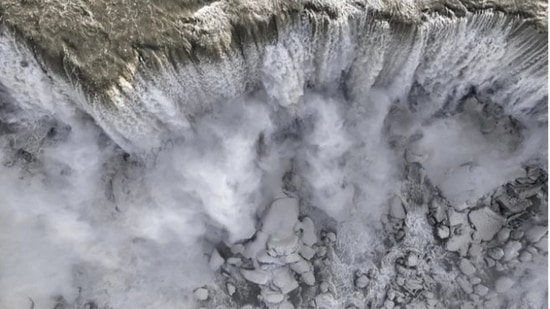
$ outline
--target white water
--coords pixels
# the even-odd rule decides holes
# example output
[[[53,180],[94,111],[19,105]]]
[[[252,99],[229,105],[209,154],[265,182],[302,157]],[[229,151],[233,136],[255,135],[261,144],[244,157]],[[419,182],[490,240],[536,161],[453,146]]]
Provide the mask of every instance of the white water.
[[[393,33],[387,23],[335,21],[329,28],[330,41],[318,34],[312,37],[306,24],[285,34],[261,55],[251,48],[244,51],[247,59],[237,56],[217,64],[203,62],[200,75],[191,65],[180,72],[168,69],[153,76],[144,73],[130,98],[119,96],[115,110],[108,110],[98,102],[93,102],[58,79],[45,76],[28,52],[5,33],[0,38],[0,82],[8,91],[1,94],[0,122],[17,125],[12,135],[2,134],[0,160],[13,161],[13,153],[21,147],[35,155],[39,163],[17,162],[0,166],[0,308],[30,308],[30,297],[38,308],[54,308],[54,295],[61,295],[70,303],[82,304],[89,300],[115,308],[178,308],[192,306],[188,291],[212,279],[204,254],[214,241],[230,242],[250,237],[255,230],[258,216],[278,191],[272,179],[284,172],[284,159],[291,159],[303,183],[299,197],[337,220],[356,223],[342,226],[342,235],[368,235],[377,229],[387,196],[398,190],[401,154],[389,148],[383,125],[391,106],[414,110],[407,123],[400,123],[403,139],[422,131],[419,151],[428,155],[424,164],[429,177],[456,203],[473,201],[509,179],[526,160],[546,158],[546,147],[547,45],[522,53],[538,39],[526,31],[509,35],[516,24],[499,16],[486,15],[452,21],[436,16],[414,34]],[[472,86],[524,124],[524,140],[517,151],[503,153],[503,144],[483,137],[472,123],[451,118],[426,122],[439,110],[451,112]],[[65,124],[72,128],[66,139],[41,139],[54,125],[59,132]],[[367,236],[365,243],[349,244],[352,255],[373,250]],[[247,95],[245,85],[258,85],[258,91]],[[131,154],[130,162],[123,161],[123,152],[116,144]],[[345,92],[341,87],[342,72],[347,72]],[[19,109],[12,113],[5,112],[13,104]],[[462,169],[463,163],[472,163],[473,169]],[[21,60],[30,64],[22,68]]]

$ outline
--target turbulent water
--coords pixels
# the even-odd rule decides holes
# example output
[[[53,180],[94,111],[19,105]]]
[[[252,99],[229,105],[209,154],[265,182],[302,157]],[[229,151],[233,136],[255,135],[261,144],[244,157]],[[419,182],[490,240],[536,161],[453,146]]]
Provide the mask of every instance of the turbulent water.
[[[501,185],[520,176],[526,164],[547,168],[547,39],[516,18],[491,12],[459,18],[432,16],[417,28],[362,17],[331,20],[315,27],[305,19],[266,46],[246,45],[217,62],[202,59],[199,65],[169,65],[159,72],[142,71],[137,82],[112,95],[112,102],[105,103],[84,94],[74,85],[47,73],[6,29],[0,37],[0,184],[0,308],[192,308],[200,306],[190,293],[197,287],[220,282],[220,274],[208,266],[211,250],[251,239],[261,227],[261,216],[282,191],[300,200],[300,216],[310,216],[318,229],[334,230],[338,237],[332,265],[334,308],[344,308],[350,298],[379,307],[391,272],[380,258],[381,252],[389,251],[380,217],[387,215],[389,198],[403,190],[406,167],[412,162],[421,163],[425,176],[450,204],[459,208],[470,208]],[[402,246],[424,250],[437,244],[421,210],[407,215],[409,230]],[[379,286],[372,286],[372,295],[361,298],[352,291],[355,270],[375,264],[380,268]],[[498,297],[504,303],[518,303],[524,291],[532,291],[534,301],[521,303],[520,308],[543,308],[548,287],[544,278],[536,277],[538,287],[516,287],[517,293]],[[237,307],[262,303],[243,296],[237,305],[214,293],[208,306]],[[461,299],[461,294],[451,294],[453,283],[443,270],[432,276],[441,280],[440,295]],[[496,112],[508,121],[503,129],[490,121]],[[546,274],[547,262],[531,264],[531,269]]]

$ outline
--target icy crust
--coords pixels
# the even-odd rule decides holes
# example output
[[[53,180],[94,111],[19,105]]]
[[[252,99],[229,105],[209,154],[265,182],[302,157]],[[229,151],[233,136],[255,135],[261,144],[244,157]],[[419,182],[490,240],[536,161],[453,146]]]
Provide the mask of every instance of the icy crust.
[[[424,102],[430,102],[428,106],[422,106],[423,113],[427,114],[452,110],[460,98],[473,89],[502,106],[506,114],[513,115],[522,123],[535,123],[546,122],[545,90],[547,78],[547,35],[538,33],[521,18],[489,10],[451,17],[438,14],[426,14],[420,24],[411,25],[378,18],[376,12],[343,2],[337,11],[342,13],[330,18],[324,13],[305,14],[291,20],[291,26],[278,28],[266,42],[242,42],[234,48],[231,35],[224,44],[230,46],[213,61],[208,53],[197,53],[190,62],[175,57],[154,56],[158,63],[154,67],[141,65],[139,61],[144,55],[129,51],[132,61],[123,62],[127,73],[105,72],[106,78],[114,78],[116,83],[90,95],[86,89],[92,82],[70,79],[79,88],[84,89],[87,99],[74,101],[94,119],[121,147],[130,152],[149,152],[188,127],[193,120],[216,106],[258,91],[266,93],[277,104],[290,109],[303,97],[305,88],[320,91],[342,90],[348,99],[363,98],[373,87],[392,88],[392,100],[405,100],[411,89],[414,96],[408,103],[416,109]],[[90,63],[90,70],[103,67],[115,70],[120,64],[109,55],[99,56],[110,49],[106,48],[94,55],[94,59],[110,62],[106,65]],[[195,14],[210,16],[227,3],[217,2],[198,10]],[[5,71],[28,71],[21,63],[8,56]],[[2,33],[11,49],[18,50],[11,38],[18,35],[3,27]],[[16,87],[17,82],[5,77],[2,82],[8,88]],[[91,50],[102,44],[75,44],[70,44]],[[41,65],[48,75],[59,76],[46,65]],[[66,65],[62,71],[78,72]],[[40,53],[28,57],[41,59]],[[211,20],[229,23],[218,17]],[[76,57],[65,57],[66,61],[73,61]],[[54,45],[61,47],[69,44],[65,42]],[[10,9],[17,10],[18,5],[12,5]],[[161,47],[153,44],[152,51]],[[409,10],[418,10],[413,5]]]
[[[324,32],[326,23],[367,18],[413,26],[421,23],[432,14],[453,17],[462,17],[470,13],[494,11],[503,13],[534,25],[539,31],[547,32],[547,2],[539,0],[519,1],[510,0],[490,1],[470,0],[448,1],[427,0],[405,1],[331,1],[292,0],[284,1],[214,1],[210,0],[174,1],[119,0],[106,2],[72,1],[28,1],[7,0],[0,2],[0,16],[3,23],[15,31],[29,46],[44,63],[45,68],[73,79],[83,85],[90,95],[101,94],[104,98],[112,87],[124,88],[126,83],[133,84],[137,71],[149,67],[161,67],[172,62],[176,67],[190,62],[199,67],[203,62],[216,61],[241,52],[244,45],[257,46],[261,49],[297,24],[301,19],[309,19],[312,26]]]
[[[243,45],[241,50],[230,50],[218,61],[209,61],[207,57],[197,55],[198,63],[182,64],[175,63],[164,65],[158,70],[140,70],[135,80],[109,90],[111,105],[104,105],[100,99],[94,99],[82,106],[119,145],[131,152],[150,151],[188,126],[196,118],[220,104],[255,91],[264,92],[277,105],[293,111],[308,88],[317,91],[341,91],[350,100],[362,99],[373,88],[392,88],[391,99],[405,101],[426,115],[445,112],[455,108],[459,98],[474,90],[503,107],[505,114],[512,115],[522,123],[533,125],[546,122],[546,97],[547,38],[532,31],[523,21],[497,13],[484,13],[455,18],[433,15],[417,27],[395,24],[371,18],[369,14],[347,19],[340,18],[316,25],[304,18],[292,28],[277,33],[277,40],[263,46]]]

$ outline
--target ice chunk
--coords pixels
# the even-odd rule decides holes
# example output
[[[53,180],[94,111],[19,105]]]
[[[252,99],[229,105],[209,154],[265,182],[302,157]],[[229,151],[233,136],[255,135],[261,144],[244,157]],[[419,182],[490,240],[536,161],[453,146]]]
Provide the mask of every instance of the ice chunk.
[[[464,259],[461,259],[459,266],[461,272],[466,275],[468,276],[473,275],[476,271],[476,270],[473,264],[467,259],[463,258]]]
[[[519,256],[519,251],[522,247],[522,246],[521,242],[517,241],[509,241],[504,247],[504,255],[503,259],[506,261],[509,261]]]
[[[298,200],[294,198],[279,198],[272,203],[262,220],[262,226],[261,230],[268,235],[275,235],[280,238],[286,238],[292,233],[298,218]]]
[[[355,284],[357,287],[361,289],[366,288],[369,282],[369,280],[367,276],[363,274],[364,275],[361,275],[356,279]]]
[[[533,256],[530,252],[526,251],[525,251],[520,254],[519,259],[522,262],[528,262],[532,260],[533,258]]]
[[[285,301],[279,305],[277,309],[294,309],[294,307],[289,301]]]
[[[469,256],[475,258],[475,257],[479,257],[482,253],[483,248],[482,247],[479,243],[472,243],[468,251]]]
[[[205,288],[199,288],[195,290],[194,290],[193,294],[196,300],[199,301],[205,301],[207,300],[209,295],[209,291]]]
[[[548,230],[548,226],[532,226],[525,234],[525,239],[530,242],[532,243],[536,243],[546,234]]]
[[[406,217],[406,212],[402,201],[398,196],[394,196],[390,201],[390,216],[397,219],[405,219]]]
[[[449,238],[446,244],[446,248],[447,250],[460,253],[461,256],[465,256],[469,248],[470,244],[472,241],[470,234],[470,229],[466,226],[460,234],[456,234]]]
[[[467,279],[461,276],[460,276],[456,278],[456,281],[459,286],[460,286],[465,293],[469,294],[473,293],[473,289],[472,286]]]
[[[236,289],[235,285],[229,282],[226,285],[226,289],[229,296],[233,296],[236,291]]]
[[[514,281],[511,279],[505,276],[501,276],[503,277],[498,278],[495,283],[495,288],[496,292],[501,293],[501,294],[506,292],[510,290],[510,288],[514,285]]]
[[[472,224],[478,232],[482,240],[487,241],[491,240],[499,231],[502,227],[506,220],[501,216],[488,207],[484,207],[479,209],[473,210],[468,214],[469,219]]]
[[[450,234],[450,230],[448,226],[442,225],[437,228],[437,233],[438,237],[442,239],[445,239],[449,238]]]
[[[337,238],[336,234],[333,232],[329,232],[326,234],[326,238],[328,241],[333,243],[336,242]]]
[[[298,251],[300,243],[299,244],[299,239],[296,235],[292,234],[284,238],[280,238],[273,236],[268,240],[267,246],[271,255],[273,251],[276,256],[285,256],[289,255]]]
[[[547,236],[544,236],[542,239],[535,244],[534,245],[537,249],[543,252],[547,252],[548,250],[548,241]]]
[[[509,228],[503,228],[498,232],[497,237],[498,241],[503,244],[509,239],[511,231]]]
[[[416,267],[418,263],[418,256],[416,254],[412,253],[410,253],[407,257],[406,261],[406,265],[409,267]]]
[[[315,227],[313,222],[310,218],[306,217],[302,219],[301,226],[303,232],[302,233],[302,240],[305,245],[309,247],[310,247],[317,242],[317,237],[315,231]]]
[[[315,285],[315,277],[312,271],[308,271],[308,272],[301,274],[301,281],[307,285],[311,286]]]
[[[284,257],[284,261],[287,263],[295,263],[301,260],[303,258],[297,253],[293,253]]]
[[[268,283],[271,278],[271,272],[267,271],[259,270],[253,270],[241,269],[240,271],[244,278],[249,281],[257,284],[264,285]]]
[[[287,294],[289,293],[298,287],[298,284],[289,268],[285,267],[273,271],[273,283],[276,287],[280,289],[283,294]]]
[[[290,268],[295,272],[299,274],[302,274],[309,271],[311,268],[310,269],[310,264],[304,259],[300,259],[299,261],[290,265]]]
[[[257,255],[257,260],[259,263],[266,264],[270,264],[283,265],[286,263],[280,259],[276,257],[271,256],[264,250]]]
[[[486,286],[479,284],[474,287],[474,293],[480,296],[486,296],[489,291],[489,290]]]
[[[209,262],[209,266],[212,271],[216,271],[224,264],[225,260],[224,260],[216,249],[214,249],[211,254]]]
[[[304,246],[302,246],[299,250],[299,255],[300,255],[307,260],[309,260],[315,256],[316,250],[310,247]]]
[[[261,293],[264,301],[265,302],[269,304],[278,304],[284,301],[285,295],[279,292],[274,291],[267,289],[262,289]]]

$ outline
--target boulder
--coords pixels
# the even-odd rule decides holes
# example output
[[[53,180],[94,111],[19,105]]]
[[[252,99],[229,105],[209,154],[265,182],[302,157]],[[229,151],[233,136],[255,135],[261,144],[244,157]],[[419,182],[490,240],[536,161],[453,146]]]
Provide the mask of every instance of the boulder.
[[[499,232],[506,221],[506,219],[498,214],[488,207],[484,207],[482,208],[473,210],[469,212],[468,217],[471,223],[479,234],[481,240],[486,241],[490,240]]]

